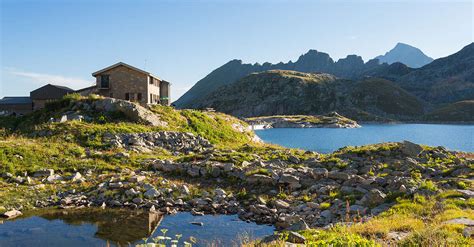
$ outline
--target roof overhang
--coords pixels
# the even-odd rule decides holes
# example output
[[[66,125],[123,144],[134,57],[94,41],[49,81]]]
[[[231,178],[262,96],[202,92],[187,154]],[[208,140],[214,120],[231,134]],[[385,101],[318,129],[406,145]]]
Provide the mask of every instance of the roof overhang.
[[[97,71],[93,73],[92,72],[92,76],[96,76],[107,71],[120,66],[123,66],[138,72],[151,76],[161,81],[161,79],[153,75],[149,72],[145,71],[130,65],[122,62],[120,62],[115,64],[98,71]]]

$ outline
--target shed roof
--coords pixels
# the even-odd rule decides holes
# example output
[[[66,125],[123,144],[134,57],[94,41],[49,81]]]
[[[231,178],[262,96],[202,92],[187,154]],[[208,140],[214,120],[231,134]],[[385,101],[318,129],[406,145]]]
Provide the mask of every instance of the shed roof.
[[[66,91],[71,92],[76,91],[68,87],[59,85],[49,84],[47,84],[43,86],[32,91],[30,92],[35,92],[47,87],[53,87]]]
[[[119,62],[115,64],[100,70],[93,73],[92,74],[94,77],[102,73],[117,67],[122,66],[123,66],[136,71],[153,77],[159,80],[161,80],[161,79],[147,71],[145,71],[130,65],[122,62]]]
[[[1,99],[0,100],[0,104],[3,105],[23,104],[32,104],[32,101],[30,97],[18,96],[20,97],[5,97]]]

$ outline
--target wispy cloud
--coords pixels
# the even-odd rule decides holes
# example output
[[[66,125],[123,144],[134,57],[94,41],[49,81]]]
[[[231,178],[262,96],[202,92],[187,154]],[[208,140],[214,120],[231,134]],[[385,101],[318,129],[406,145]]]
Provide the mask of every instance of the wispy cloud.
[[[61,75],[57,75],[27,71],[15,68],[4,68],[4,71],[9,74],[14,76],[26,78],[30,80],[34,83],[41,85],[50,83],[51,84],[56,84],[70,87],[74,89],[78,89],[89,86],[93,85],[93,80],[86,80],[81,78],[77,78]]]

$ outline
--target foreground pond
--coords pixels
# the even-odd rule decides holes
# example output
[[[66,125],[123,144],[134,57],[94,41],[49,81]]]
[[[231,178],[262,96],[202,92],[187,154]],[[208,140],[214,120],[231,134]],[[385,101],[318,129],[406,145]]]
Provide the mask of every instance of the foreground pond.
[[[350,129],[318,128],[280,128],[261,130],[255,130],[256,134],[264,141],[270,143],[278,144],[286,147],[297,148],[325,153],[329,153],[345,146],[355,146],[385,142],[396,142],[406,140],[420,144],[435,146],[443,146],[451,150],[474,152],[474,125],[458,125],[436,124],[363,124],[362,128]]]
[[[180,245],[192,237],[197,238],[197,243],[192,246],[206,246],[212,243],[219,246],[235,246],[244,238],[254,239],[272,234],[274,230],[272,226],[259,225],[242,221],[235,215],[218,215],[194,216],[189,213],[181,213],[163,217],[155,213],[138,211],[116,210],[85,209],[87,210],[51,210],[40,212],[0,224],[0,247],[19,246],[106,246],[107,244],[119,246],[133,246],[144,242],[142,238],[149,238],[148,242],[153,242],[152,238],[163,235],[162,229],[167,229],[166,235],[174,239],[176,234],[182,234]],[[202,222],[203,226],[190,224],[192,222]]]

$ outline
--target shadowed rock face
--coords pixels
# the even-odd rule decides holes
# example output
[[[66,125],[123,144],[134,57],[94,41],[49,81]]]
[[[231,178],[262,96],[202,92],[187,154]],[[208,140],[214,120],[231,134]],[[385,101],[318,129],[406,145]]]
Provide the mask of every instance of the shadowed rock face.
[[[378,60],[371,60],[365,64],[361,57],[356,55],[349,55],[345,58],[340,59],[336,62],[326,53],[315,50],[310,50],[305,54],[301,55],[296,62],[281,63],[275,64],[267,63],[261,64],[243,64],[241,60],[233,60],[218,68],[199,81],[187,92],[179,99],[172,104],[180,108],[191,108],[195,107],[195,103],[207,97],[212,92],[216,90],[222,86],[229,85],[246,76],[252,73],[270,70],[292,70],[302,72],[316,72],[329,73],[344,78],[359,78],[369,71],[387,66],[387,64],[379,64]]]
[[[433,104],[443,104],[452,103],[464,100],[470,100],[474,99],[474,43],[471,43],[456,53],[446,57],[437,59],[431,63],[401,77],[395,81],[398,85],[422,99]]]
[[[90,209],[85,210],[73,210],[59,211],[55,210],[44,213],[40,215],[43,218],[50,220],[61,220],[69,224],[75,225],[86,224],[95,224],[98,228],[95,235],[100,238],[114,243],[123,244],[131,243],[146,237],[150,236],[162,220],[162,213],[140,211],[120,210],[114,210]]]
[[[311,50],[300,56],[296,62],[281,63],[275,64],[267,63],[261,64],[244,64],[239,60],[233,60],[212,72],[193,86],[190,90],[174,103],[179,108],[198,108],[207,104],[216,95],[226,88],[239,82],[245,77],[252,73],[273,70],[289,70],[301,72],[320,73],[328,73],[338,77],[357,81],[368,78],[381,78],[392,82],[423,104],[422,108],[428,112],[452,103],[474,99],[474,42],[468,45],[458,52],[445,58],[440,58],[433,61],[418,49],[405,44],[399,43],[394,49],[385,55],[372,59],[365,63],[360,56],[350,55],[335,62],[327,53]],[[338,95],[350,97],[342,94],[351,91],[351,83],[339,87]],[[415,104],[416,111],[412,109],[400,115],[407,115],[422,114],[419,104]],[[361,114],[374,114],[373,109],[366,110]],[[384,86],[388,83],[382,83],[382,88],[374,88],[379,92],[384,91]],[[364,105],[367,107],[377,109],[377,105]],[[302,114],[300,110],[287,114]],[[448,119],[436,119],[436,121],[452,121]],[[231,100],[224,104],[232,104]],[[327,111],[338,109],[328,108]],[[253,109],[258,113],[259,109]],[[402,110],[402,106],[397,110]]]
[[[394,119],[409,119],[423,114],[423,106],[416,98],[390,81],[379,79],[368,79],[357,81],[343,80],[329,74],[304,73],[293,71],[274,70],[252,74],[232,84],[220,89],[196,104],[197,108],[211,107],[222,112],[237,116],[246,117],[281,115],[316,115],[336,111],[350,118],[357,120],[373,120],[389,118]]]

